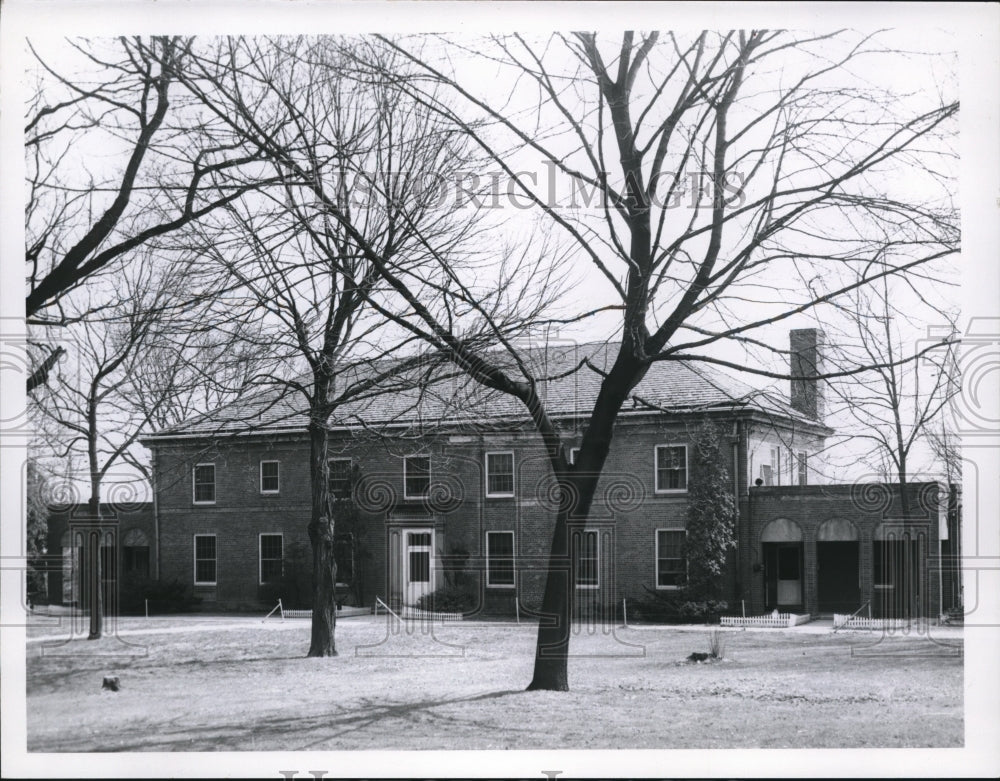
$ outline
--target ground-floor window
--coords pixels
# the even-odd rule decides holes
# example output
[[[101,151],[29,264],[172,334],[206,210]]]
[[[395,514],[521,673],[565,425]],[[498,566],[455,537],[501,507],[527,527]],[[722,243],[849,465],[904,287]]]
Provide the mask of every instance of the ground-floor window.
[[[278,582],[283,577],[283,540],[281,534],[261,534],[259,542],[259,556],[260,584]]]
[[[487,565],[486,583],[488,587],[501,588],[510,588],[515,585],[514,564],[514,531],[492,531],[486,533]]]
[[[656,569],[656,582],[657,588],[666,589],[678,588],[683,585],[686,573],[687,565],[684,548],[686,536],[686,530],[657,530],[655,543]]]
[[[574,534],[574,558],[575,564],[574,571],[576,588],[585,589],[595,589],[599,587],[599,553],[598,532],[594,530],[582,530]]]
[[[195,573],[194,581],[196,585],[216,585],[217,575],[216,535],[194,535],[194,551],[195,559],[194,563]]]

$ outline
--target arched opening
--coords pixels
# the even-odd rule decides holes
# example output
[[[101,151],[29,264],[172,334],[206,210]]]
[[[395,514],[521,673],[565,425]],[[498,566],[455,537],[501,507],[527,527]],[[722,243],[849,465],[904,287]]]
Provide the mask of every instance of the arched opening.
[[[137,528],[132,528],[125,533],[122,539],[122,574],[124,578],[141,579],[148,579],[150,574],[150,547],[148,538],[142,530]]]
[[[860,607],[860,576],[858,530],[848,519],[828,519],[819,527],[817,535],[817,572],[818,608],[820,612],[839,613],[852,613]]]
[[[797,523],[788,519],[779,518],[772,521],[765,526],[760,537],[764,564],[765,586],[765,603],[768,609],[794,610],[803,608],[803,555],[802,532]]]

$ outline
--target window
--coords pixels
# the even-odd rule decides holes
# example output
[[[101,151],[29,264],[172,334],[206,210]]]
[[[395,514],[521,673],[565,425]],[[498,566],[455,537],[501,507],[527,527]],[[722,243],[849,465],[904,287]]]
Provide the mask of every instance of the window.
[[[781,451],[779,447],[771,447],[771,462],[773,478],[775,484],[781,486]]]
[[[798,484],[803,487],[808,484],[808,457],[806,452],[799,452],[797,456]]]
[[[572,465],[576,465],[577,457],[580,451],[580,447],[574,447],[569,449],[569,463]]]
[[[263,494],[277,494],[279,491],[279,476],[280,466],[279,461],[274,460],[266,461],[260,461],[260,492]]]
[[[194,564],[195,568],[194,581],[196,585],[215,585],[217,578],[216,535],[194,535]]]
[[[487,565],[486,583],[487,587],[500,588],[513,588],[515,584],[514,567],[514,531],[492,531],[486,533]]]
[[[260,584],[273,583],[280,581],[283,575],[283,562],[282,558],[283,548],[283,539],[281,534],[260,534],[259,539],[259,572]]]
[[[337,499],[343,499],[350,498],[352,490],[353,474],[353,466],[351,458],[336,458],[328,460],[329,470],[328,488],[331,495]]]
[[[682,492],[687,490],[687,449],[685,445],[660,445],[655,448],[655,493]]]
[[[761,478],[764,486],[772,486],[774,483],[772,468],[770,464],[761,464]]]
[[[686,530],[656,530],[656,588],[661,589],[674,589],[682,586],[686,576],[687,566],[684,548],[686,537]]]
[[[577,589],[595,589],[599,587],[599,554],[598,533],[594,530],[584,530],[574,534],[575,584]]]
[[[193,470],[193,500],[195,504],[215,504],[215,467],[214,463],[196,464]]]
[[[411,456],[404,458],[404,498],[421,498],[426,497],[429,491],[431,477],[430,472],[431,465],[429,456]]]
[[[503,452],[501,453],[486,453],[486,478],[487,482],[486,493],[487,497],[514,497],[514,452]]]

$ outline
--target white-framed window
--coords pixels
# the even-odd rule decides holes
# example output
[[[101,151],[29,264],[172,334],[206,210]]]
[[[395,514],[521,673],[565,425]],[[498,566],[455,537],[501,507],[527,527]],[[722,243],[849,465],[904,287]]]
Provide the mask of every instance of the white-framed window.
[[[687,491],[687,476],[688,472],[687,455],[687,446],[683,444],[664,444],[655,446],[654,456],[655,466],[655,493],[679,493]]]
[[[259,581],[261,585],[280,581],[283,576],[283,537],[281,533],[261,533],[259,537]]]
[[[656,588],[668,590],[680,588],[686,579],[687,563],[685,552],[686,530],[657,529],[655,543]]]
[[[276,460],[260,460],[260,494],[278,494],[280,490],[280,462]]]
[[[781,449],[776,446],[770,446],[767,451],[769,460],[761,464],[760,471],[760,476],[764,486],[775,486],[781,484],[780,475],[780,466],[781,460],[780,455]]]
[[[798,485],[803,486],[808,485],[808,454],[804,451],[800,451],[797,456]]]
[[[569,451],[569,462],[571,465],[575,465],[577,460],[578,455],[580,451],[580,447],[572,447]]]
[[[515,496],[514,477],[514,454],[511,450],[504,452],[490,452],[485,454],[486,468],[486,496],[491,498],[500,497],[511,497]]]
[[[487,531],[486,536],[486,586],[492,588],[515,588],[514,540],[514,531]]]
[[[217,558],[216,535],[211,534],[207,535],[194,535],[194,585],[216,585],[217,579]]]
[[[600,584],[599,566],[600,562],[599,549],[599,536],[597,530],[581,530],[573,534],[574,550],[574,581],[576,589],[598,589]]]
[[[214,463],[201,463],[195,465],[192,472],[193,484],[193,504],[214,504],[216,500],[215,469]]]
[[[351,458],[333,458],[328,460],[329,471],[328,486],[329,492],[335,499],[345,499],[350,497],[352,491],[353,463]]]
[[[431,480],[431,463],[430,456],[408,456],[403,459],[404,498],[409,499],[425,498],[428,494]]]

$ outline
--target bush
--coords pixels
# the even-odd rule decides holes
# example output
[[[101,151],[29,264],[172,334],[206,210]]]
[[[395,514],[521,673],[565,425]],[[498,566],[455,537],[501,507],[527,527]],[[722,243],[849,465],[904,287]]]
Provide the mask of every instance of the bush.
[[[167,581],[142,578],[125,577],[122,581],[120,592],[120,610],[123,615],[144,615],[146,607],[145,603],[148,599],[150,612],[154,614],[189,612],[197,608],[201,601],[200,597],[195,596],[191,587],[176,580]]]
[[[720,600],[692,600],[682,591],[669,596],[650,591],[646,599],[628,599],[629,616],[637,620],[658,623],[717,623],[720,615],[728,610],[728,603]]]
[[[465,584],[460,585],[447,585],[434,591],[420,598],[417,603],[416,607],[421,610],[440,612],[458,612],[465,613],[474,611],[478,606],[478,596]]]

